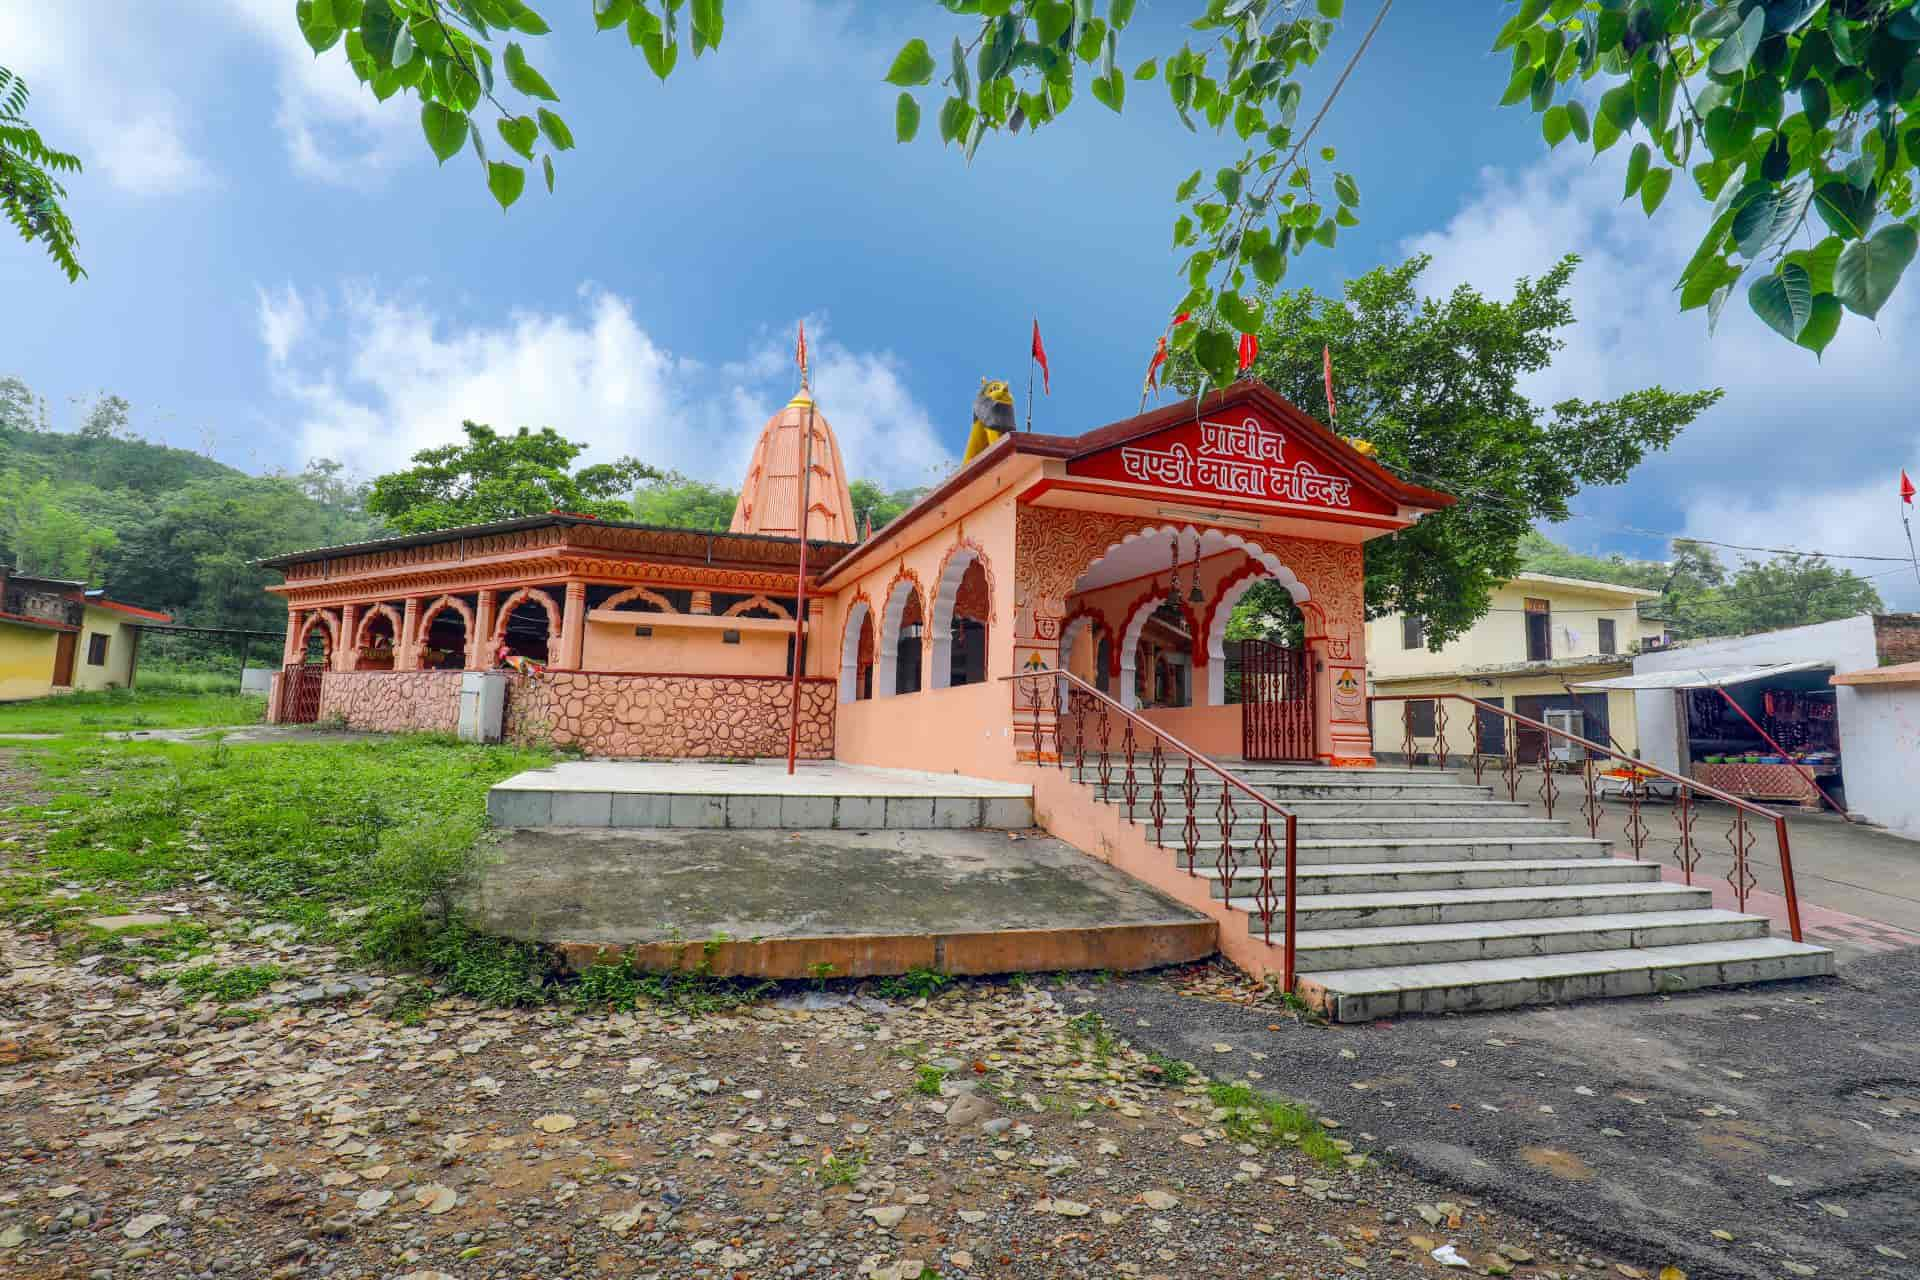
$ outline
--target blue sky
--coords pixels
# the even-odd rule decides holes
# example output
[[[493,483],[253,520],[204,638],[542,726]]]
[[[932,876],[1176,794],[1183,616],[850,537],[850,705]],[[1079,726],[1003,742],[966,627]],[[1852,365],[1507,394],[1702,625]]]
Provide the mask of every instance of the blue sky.
[[[142,432],[254,470],[331,455],[370,475],[456,433],[460,419],[553,425],[573,439],[735,484],[757,427],[789,394],[792,326],[807,316],[823,403],[856,474],[911,484],[961,447],[977,379],[1004,375],[1023,387],[1029,316],[1039,313],[1056,376],[1035,428],[1075,432],[1133,412],[1143,365],[1178,288],[1169,245],[1173,186],[1229,149],[1178,126],[1159,84],[1135,84],[1124,120],[1089,100],[1037,137],[986,143],[970,169],[931,137],[896,146],[884,69],[905,36],[955,30],[937,5],[732,0],[725,46],[659,85],[623,38],[592,33],[586,0],[547,0],[555,34],[529,43],[581,145],[561,165],[558,195],[532,189],[508,216],[495,210],[466,154],[438,168],[420,139],[410,99],[376,104],[332,53],[316,64],[296,33],[288,0],[186,0],[100,24],[75,6],[0,0],[0,58],[30,78],[42,132],[90,161],[70,190],[90,279],[74,287],[17,242],[0,250],[0,373],[22,376],[70,423],[69,400],[107,389],[129,397]],[[1296,261],[1288,283],[1324,287],[1417,250],[1433,253],[1432,293],[1466,280],[1493,294],[1569,252],[1583,254],[1569,351],[1529,389],[1539,400],[1610,396],[1644,385],[1727,387],[1724,403],[1621,488],[1582,495],[1578,519],[1549,532],[1579,547],[1655,554],[1662,544],[1628,527],[1867,554],[1904,552],[1892,494],[1898,466],[1920,469],[1910,405],[1920,364],[1912,287],[1873,326],[1851,317],[1823,364],[1774,340],[1738,306],[1710,343],[1700,314],[1678,315],[1667,287],[1697,236],[1698,217],[1676,205],[1653,224],[1618,199],[1622,155],[1549,154],[1529,113],[1495,107],[1505,60],[1486,54],[1502,5],[1399,3],[1323,131],[1363,187],[1362,226]],[[1128,64],[1170,45],[1190,4],[1145,0],[1122,48]],[[1358,34],[1359,3],[1306,93],[1312,105]],[[1890,599],[1920,605],[1910,574],[1877,579]]]

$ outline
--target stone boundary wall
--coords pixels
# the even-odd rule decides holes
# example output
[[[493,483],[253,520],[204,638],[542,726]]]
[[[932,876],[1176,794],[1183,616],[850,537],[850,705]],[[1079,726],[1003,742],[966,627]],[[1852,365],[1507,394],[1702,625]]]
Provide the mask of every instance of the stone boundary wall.
[[[327,672],[322,678],[318,718],[321,723],[344,721],[351,729],[393,733],[432,732],[453,734],[458,727],[462,671],[413,671],[395,672]]]
[[[662,675],[549,671],[541,675],[511,678],[503,734],[511,741],[529,745],[546,742],[576,747],[590,755],[660,758],[726,758],[783,757],[787,751],[792,683],[785,677]],[[798,754],[807,759],[832,759],[837,682],[829,678],[806,678],[800,682],[801,706]]]

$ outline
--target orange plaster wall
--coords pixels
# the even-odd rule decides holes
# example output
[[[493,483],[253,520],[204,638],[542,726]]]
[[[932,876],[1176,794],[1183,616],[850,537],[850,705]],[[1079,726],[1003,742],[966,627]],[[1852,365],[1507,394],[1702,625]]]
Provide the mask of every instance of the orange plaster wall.
[[[1242,709],[1238,704],[1227,705],[1154,708],[1139,713],[1145,718],[1203,754],[1213,757],[1239,757],[1243,750]],[[1198,686],[1196,692],[1205,693]]]
[[[1007,779],[1016,774],[1008,685],[992,682],[839,704],[834,737],[836,759],[854,763]]]
[[[718,629],[676,629],[649,621],[663,616],[636,611],[633,625],[587,622],[582,667],[591,671],[669,673],[708,675],[786,675],[786,654],[790,632],[742,630],[739,644],[725,644]],[[653,625],[651,636],[634,636],[633,627]]]

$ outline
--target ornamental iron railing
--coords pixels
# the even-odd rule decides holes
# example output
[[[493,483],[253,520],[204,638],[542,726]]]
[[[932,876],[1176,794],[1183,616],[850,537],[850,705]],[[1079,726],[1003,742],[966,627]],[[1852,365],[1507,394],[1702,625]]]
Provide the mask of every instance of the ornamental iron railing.
[[[1222,881],[1223,901],[1231,907],[1235,882],[1258,869],[1250,914],[1258,918],[1263,939],[1272,945],[1277,916],[1282,936],[1282,990],[1292,992],[1295,977],[1297,817],[1212,759],[1067,671],[1039,669],[1003,678],[1015,682],[1015,711],[1027,713],[1025,725],[1016,714],[1016,733],[1031,739],[1031,760],[1071,771],[1075,782],[1092,786],[1101,801],[1122,805],[1130,822],[1151,828],[1153,843],[1182,852],[1188,874],[1203,874],[1200,807],[1202,780],[1217,780],[1219,792],[1214,815],[1220,838],[1212,866]],[[1166,838],[1170,798],[1179,800],[1183,811],[1171,844]]]
[[[1578,774],[1581,795],[1579,810],[1591,836],[1598,839],[1607,782],[1627,802],[1623,833],[1636,858],[1643,857],[1650,842],[1671,840],[1673,858],[1690,886],[1705,851],[1695,830],[1705,798],[1732,809],[1725,837],[1732,861],[1726,879],[1742,912],[1756,883],[1751,856],[1760,828],[1770,828],[1774,836],[1789,928],[1794,942],[1803,940],[1786,818],[1782,814],[1712,786],[1631,757],[1615,749],[1461,693],[1369,696],[1370,707],[1400,702],[1403,757],[1410,766],[1422,755],[1443,771],[1452,759],[1472,772],[1476,785],[1484,785],[1487,772],[1493,770],[1511,802],[1520,799],[1524,763],[1538,763],[1540,777],[1534,790],[1549,819],[1562,799],[1561,771]],[[1672,835],[1660,838],[1647,820],[1648,802],[1664,788],[1672,788]],[[1449,702],[1470,707],[1467,749],[1457,749],[1449,738]],[[1523,762],[1523,731],[1537,748],[1536,761]],[[1556,754],[1556,742],[1578,750]],[[1424,723],[1430,705],[1431,725]],[[1422,723],[1416,731],[1416,709]]]

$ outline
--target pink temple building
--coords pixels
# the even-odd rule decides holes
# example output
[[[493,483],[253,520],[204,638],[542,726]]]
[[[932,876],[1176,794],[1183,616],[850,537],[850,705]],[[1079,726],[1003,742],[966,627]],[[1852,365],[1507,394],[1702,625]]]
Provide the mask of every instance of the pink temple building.
[[[729,532],[664,529],[556,513],[277,556],[289,613],[285,664],[269,713],[275,721],[322,719],[375,730],[453,731],[463,672],[500,668],[503,651],[539,667],[510,675],[501,730],[510,739],[572,745],[592,755],[663,758],[784,756],[797,688],[801,755],[1006,778],[1062,749],[1059,701],[1016,673],[1067,669],[1199,750],[1215,755],[1364,767],[1374,763],[1365,698],[1362,545],[1453,501],[1399,479],[1263,385],[1246,383],[1075,436],[1012,433],[868,539],[860,542],[840,447],[825,413],[804,390],[768,422],[756,446]],[[1292,644],[1239,644],[1226,634],[1235,605],[1256,582],[1280,584],[1298,614]],[[808,430],[806,637],[793,681],[802,470]]]

